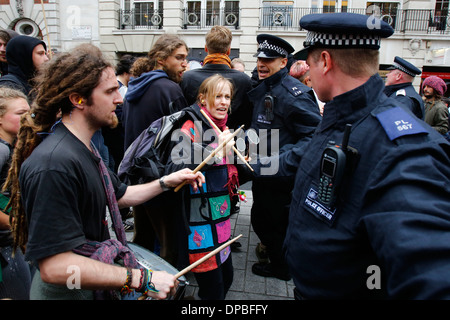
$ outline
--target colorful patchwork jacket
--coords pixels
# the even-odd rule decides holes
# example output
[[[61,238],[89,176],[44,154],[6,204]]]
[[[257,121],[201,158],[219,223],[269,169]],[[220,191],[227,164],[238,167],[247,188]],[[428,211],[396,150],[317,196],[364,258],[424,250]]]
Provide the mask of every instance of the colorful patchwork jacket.
[[[183,187],[184,212],[189,231],[187,245],[189,265],[200,259],[229,240],[231,235],[230,214],[231,205],[229,188],[230,176],[237,173],[235,166],[212,160],[200,170],[205,177],[206,183],[195,193],[190,185]],[[172,158],[172,163],[168,164],[171,172],[187,167],[193,169],[217,146],[217,142],[211,134],[208,135],[206,130],[213,130],[204,118],[199,112],[199,118],[204,120],[200,123],[195,123],[190,120],[183,124],[181,129],[182,141],[175,146],[178,154],[190,154],[183,160],[187,161],[182,165]],[[230,246],[193,269],[192,272],[207,272],[217,268],[230,256]]]

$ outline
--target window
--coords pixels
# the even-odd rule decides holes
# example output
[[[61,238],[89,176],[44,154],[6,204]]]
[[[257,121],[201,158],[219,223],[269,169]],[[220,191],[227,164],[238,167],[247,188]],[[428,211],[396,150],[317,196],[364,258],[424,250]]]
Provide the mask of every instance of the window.
[[[121,21],[122,28],[162,28],[163,16],[163,1],[137,0],[122,0]]]
[[[437,0],[436,2],[434,16],[432,26],[436,27],[436,30],[445,30],[447,21],[448,10],[449,6],[449,0]]]
[[[294,1],[263,1],[262,16],[262,27],[281,27],[292,26],[292,21]]]
[[[236,29],[239,25],[239,1],[235,0],[186,0],[185,5],[185,13],[184,24],[185,28],[204,28],[216,25],[234,26]]]
[[[397,16],[397,12],[399,4],[398,2],[367,2],[367,8],[366,13],[370,15],[373,14],[388,23],[393,27],[395,28],[396,20]]]

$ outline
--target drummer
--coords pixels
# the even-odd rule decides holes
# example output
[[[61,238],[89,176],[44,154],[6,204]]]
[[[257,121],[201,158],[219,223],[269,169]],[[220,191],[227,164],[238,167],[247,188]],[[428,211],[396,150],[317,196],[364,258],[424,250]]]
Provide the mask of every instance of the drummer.
[[[154,298],[163,299],[176,292],[177,280],[170,273],[140,269],[133,254],[127,245],[118,207],[130,207],[144,202],[161,193],[168,187],[174,187],[186,180],[196,189],[205,179],[200,173],[194,174],[187,168],[146,184],[133,186],[123,185],[115,174],[107,170],[91,141],[93,134],[103,126],[113,127],[118,122],[114,111],[117,105],[123,103],[113,67],[95,46],[85,43],[66,53],[62,53],[47,63],[36,81],[37,95],[32,109],[23,119],[13,159],[12,170],[6,183],[11,190],[14,224],[15,247],[27,247],[25,258],[36,264],[38,269],[34,276],[30,298],[42,300],[61,299],[103,299],[122,298],[133,290]],[[117,239],[110,239],[105,208],[107,204],[115,229]],[[60,111],[63,117],[55,122]],[[115,265],[120,260],[123,266]],[[30,155],[26,150],[33,150]]]

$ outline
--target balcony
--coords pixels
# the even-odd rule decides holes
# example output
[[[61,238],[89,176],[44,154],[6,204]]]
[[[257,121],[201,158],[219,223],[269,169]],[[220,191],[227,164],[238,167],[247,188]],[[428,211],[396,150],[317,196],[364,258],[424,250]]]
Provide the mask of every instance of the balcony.
[[[203,9],[191,11],[187,9],[183,9],[183,29],[203,29],[211,27],[217,25],[227,26],[235,29],[239,29],[240,23],[240,9],[221,9],[219,10]]]
[[[450,33],[450,15],[435,14],[435,10],[419,9],[405,9],[401,10],[397,9],[387,13],[380,12],[377,16],[392,26],[396,32],[404,33],[408,32],[429,33],[437,33],[446,34]],[[305,15],[313,13],[328,13],[319,8],[296,8],[285,6],[269,7],[260,8],[260,29],[277,30],[301,30],[299,23],[300,19]],[[368,9],[347,9],[346,12],[372,15],[367,13]]]
[[[433,10],[421,9],[396,9],[386,13],[381,12],[378,16],[383,20],[391,25],[397,33],[407,33],[450,34],[450,16],[446,14],[442,15]],[[204,9],[189,10],[187,9],[182,9],[182,24],[179,28],[188,29],[206,29],[216,25],[221,25],[236,29],[241,28],[241,18],[240,9],[222,9],[218,10]],[[260,8],[259,30],[277,30],[300,31],[299,20],[305,15],[313,13],[327,13],[319,8],[297,8],[286,6]],[[149,10],[145,11],[129,10],[119,10],[119,29],[162,29],[164,24],[163,17],[163,10]],[[367,13],[368,9],[346,9],[347,12],[371,15]]]
[[[119,29],[162,29],[163,25],[163,10],[119,10]]]

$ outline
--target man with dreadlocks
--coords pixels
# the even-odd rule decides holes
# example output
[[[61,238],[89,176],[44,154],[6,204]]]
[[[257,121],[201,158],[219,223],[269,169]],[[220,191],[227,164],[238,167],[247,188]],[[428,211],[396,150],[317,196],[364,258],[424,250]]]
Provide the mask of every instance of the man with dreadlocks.
[[[115,174],[106,168],[91,141],[92,134],[104,126],[113,125],[117,120],[114,112],[117,105],[123,102],[112,65],[105,60],[99,49],[91,45],[82,45],[67,53],[62,53],[46,65],[37,77],[36,98],[31,110],[23,117],[11,168],[6,185],[12,192],[11,204],[14,220],[13,229],[16,246],[26,247],[25,258],[37,263],[38,270],[34,277],[30,295],[30,299],[90,299],[119,298],[133,289],[153,297],[163,299],[176,291],[177,280],[169,273],[140,269],[133,254],[127,245],[118,207],[127,207],[142,203],[159,194],[167,187],[173,187],[186,180],[195,188],[205,180],[201,174],[194,174],[189,170],[179,171],[150,183],[134,186],[127,186],[121,183]],[[108,204],[117,237],[111,240],[105,218]],[[77,277],[79,286],[69,281],[68,276]],[[114,264],[120,259],[125,267]],[[74,286],[77,290],[69,290]]]

